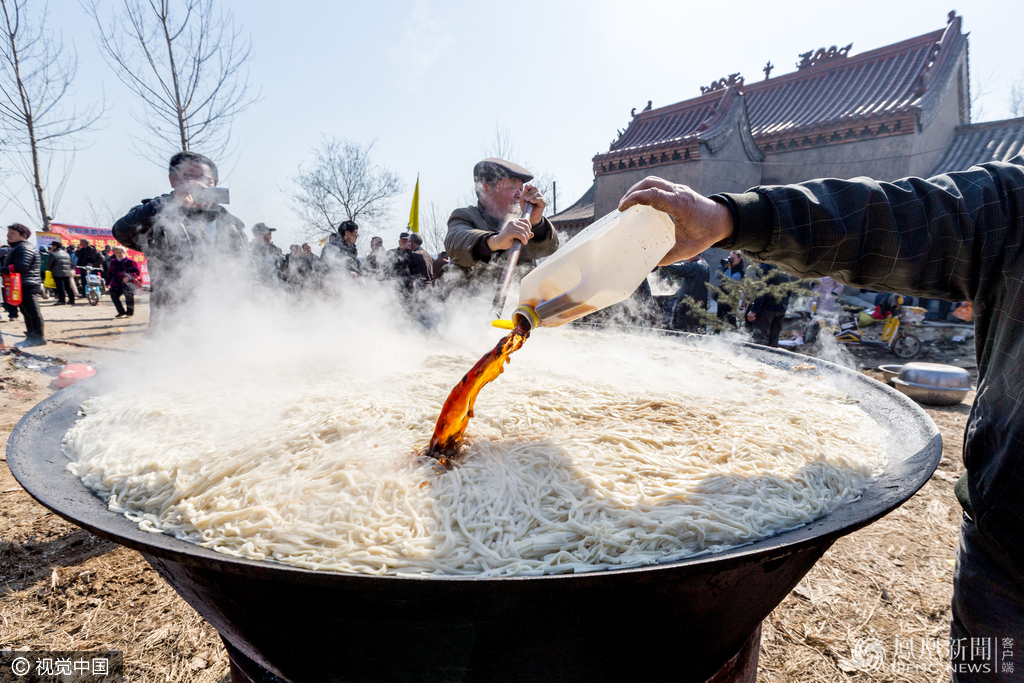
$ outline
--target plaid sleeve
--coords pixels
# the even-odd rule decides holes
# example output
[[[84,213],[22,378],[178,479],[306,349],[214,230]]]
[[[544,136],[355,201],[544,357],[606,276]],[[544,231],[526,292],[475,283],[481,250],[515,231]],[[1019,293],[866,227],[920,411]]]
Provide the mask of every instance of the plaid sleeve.
[[[795,185],[758,187],[750,193],[733,196],[732,209],[744,242],[736,245],[745,249],[757,245],[754,255],[804,277],[829,275],[847,284],[951,300],[972,300],[1006,271],[1006,259],[1015,258],[1020,250],[1024,212],[1024,167],[1017,163],[991,162],[965,171],[926,179],[910,178],[890,183],[878,182],[867,178],[815,180]]]

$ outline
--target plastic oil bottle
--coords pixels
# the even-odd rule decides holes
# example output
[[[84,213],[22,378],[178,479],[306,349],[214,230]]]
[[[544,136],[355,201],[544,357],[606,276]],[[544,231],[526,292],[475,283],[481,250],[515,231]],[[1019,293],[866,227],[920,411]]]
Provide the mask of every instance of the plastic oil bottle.
[[[523,278],[520,288],[520,304],[513,314],[513,323],[524,323],[530,328],[541,326],[558,326],[628,298],[675,244],[674,224],[668,215],[651,207],[638,205],[621,212],[616,209],[589,226]]]

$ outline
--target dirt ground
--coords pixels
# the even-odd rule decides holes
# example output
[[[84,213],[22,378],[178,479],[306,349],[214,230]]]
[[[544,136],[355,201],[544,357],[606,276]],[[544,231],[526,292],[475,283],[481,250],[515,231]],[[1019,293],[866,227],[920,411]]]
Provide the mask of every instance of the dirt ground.
[[[944,439],[942,462],[933,477],[912,500],[873,525],[840,540],[764,622],[758,681],[948,681],[945,670],[952,574],[960,515],[952,486],[963,469],[959,453],[973,392],[962,404],[947,408],[926,408]],[[138,554],[94,537],[36,504],[14,479],[4,461],[0,467],[0,649],[117,650],[124,652],[128,682],[229,683],[228,662],[217,633],[168,587]],[[52,301],[42,303],[47,335],[54,342],[24,355],[0,354],[0,435],[4,440],[24,413],[55,390],[51,383],[63,362],[89,362],[101,370],[138,351],[144,342],[148,308],[143,296],[134,319],[113,320],[114,308],[107,299],[98,306],[53,307]],[[950,362],[973,370],[973,348],[969,342],[927,344],[919,360]],[[866,374],[881,379],[871,368],[896,360],[874,350],[856,349],[852,362],[864,365]],[[0,327],[7,345],[23,338],[23,323],[2,321]],[[881,647],[882,660],[864,659]]]

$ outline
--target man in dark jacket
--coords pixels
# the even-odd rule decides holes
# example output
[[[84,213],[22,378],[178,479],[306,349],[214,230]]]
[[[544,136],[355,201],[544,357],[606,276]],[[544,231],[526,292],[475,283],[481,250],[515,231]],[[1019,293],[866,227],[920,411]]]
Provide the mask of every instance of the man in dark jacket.
[[[252,229],[254,240],[251,246],[251,253],[257,281],[265,285],[278,285],[283,277],[284,255],[280,248],[272,243],[272,232],[277,230],[261,222],[254,225]]]
[[[91,267],[96,268],[102,271],[104,264],[103,258],[99,251],[85,239],[81,239],[76,252],[76,264],[79,270],[79,277],[80,291],[86,291],[86,279],[87,273],[86,268]]]
[[[169,180],[173,192],[142,202],[114,224],[113,235],[123,246],[146,254],[152,290],[151,302],[151,321],[155,322],[170,308],[190,299],[198,277],[205,268],[226,257],[241,260],[248,256],[248,242],[244,232],[244,224],[220,205],[209,190],[218,186],[217,166],[205,156],[191,152],[178,152],[169,161]]]
[[[56,287],[57,302],[53,305],[75,304],[75,294],[72,279],[75,270],[70,257],[64,247],[62,241],[56,240],[51,245],[51,253],[50,271]]]
[[[770,290],[752,301],[747,313],[747,320],[754,324],[753,342],[771,347],[778,347],[781,332],[785,316],[791,296],[788,292],[779,292],[778,287],[793,280],[784,271],[770,264],[763,263],[758,266],[757,272],[760,279]]]
[[[38,300],[42,284],[39,271],[39,253],[29,241],[31,230],[22,224],[15,223],[8,226],[8,242],[12,247],[4,262],[3,267],[5,273],[12,271],[21,274],[22,300],[18,308],[26,320],[26,339],[14,345],[20,347],[31,347],[45,345],[44,327]]]
[[[667,312],[664,328],[690,332],[695,332],[700,325],[699,317],[689,308],[693,306],[701,310],[706,310],[708,293],[707,286],[711,272],[706,261],[698,255],[684,262],[663,266],[660,270],[667,274],[682,279],[681,283],[673,302],[671,310]]]
[[[423,238],[417,233],[411,233],[409,237],[409,256],[410,288],[421,288],[431,284],[433,279],[432,274],[433,259],[423,247]]]
[[[651,177],[634,186],[620,202],[620,209],[644,203],[673,216],[677,243],[664,260],[671,262],[714,246],[741,250],[759,259],[777,264],[802,277],[830,276],[846,285],[948,300],[973,302],[978,376],[977,392],[964,433],[965,474],[953,488],[964,511],[953,581],[951,644],[1014,641],[1009,662],[1019,678],[1024,656],[1018,640],[1024,629],[1024,418],[1021,407],[1024,402],[1024,289],[1019,285],[1024,278],[1024,157],[1018,156],[1009,163],[990,162],[930,179],[910,178],[888,183],[862,178],[851,180],[826,179],[786,186],[757,187],[746,193],[703,197],[687,187]],[[953,681],[996,680],[1008,669],[970,672],[965,647],[951,648]]]
[[[114,248],[106,276],[106,282],[110,296],[117,312],[115,318],[130,317],[134,315],[134,286],[141,274],[140,270],[135,262],[131,258],[127,257],[124,249],[119,246]],[[124,296],[124,306],[120,299]]]
[[[359,233],[359,227],[355,221],[347,220],[340,224],[336,235],[331,235],[321,254],[321,261],[328,271],[336,273],[343,273],[349,276],[357,276],[362,274],[362,270],[358,255],[356,243]]]
[[[518,262],[525,272],[532,268],[536,259],[554,254],[558,247],[558,237],[550,221],[542,215],[547,203],[536,187],[523,184],[534,176],[522,166],[500,159],[488,158],[474,166],[474,179],[478,201],[478,205],[454,210],[448,221],[448,230],[444,244],[455,269],[480,286],[496,285],[504,266],[507,252],[517,240],[522,246]],[[519,218],[526,205],[532,205],[532,210],[528,218]]]

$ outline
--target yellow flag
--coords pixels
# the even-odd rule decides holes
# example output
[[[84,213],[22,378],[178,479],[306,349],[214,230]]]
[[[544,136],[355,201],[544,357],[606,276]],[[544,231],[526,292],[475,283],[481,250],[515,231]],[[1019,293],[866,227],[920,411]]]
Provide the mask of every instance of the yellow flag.
[[[413,196],[408,226],[412,233],[419,233],[419,223],[418,219],[419,207],[419,178],[418,175]]]

